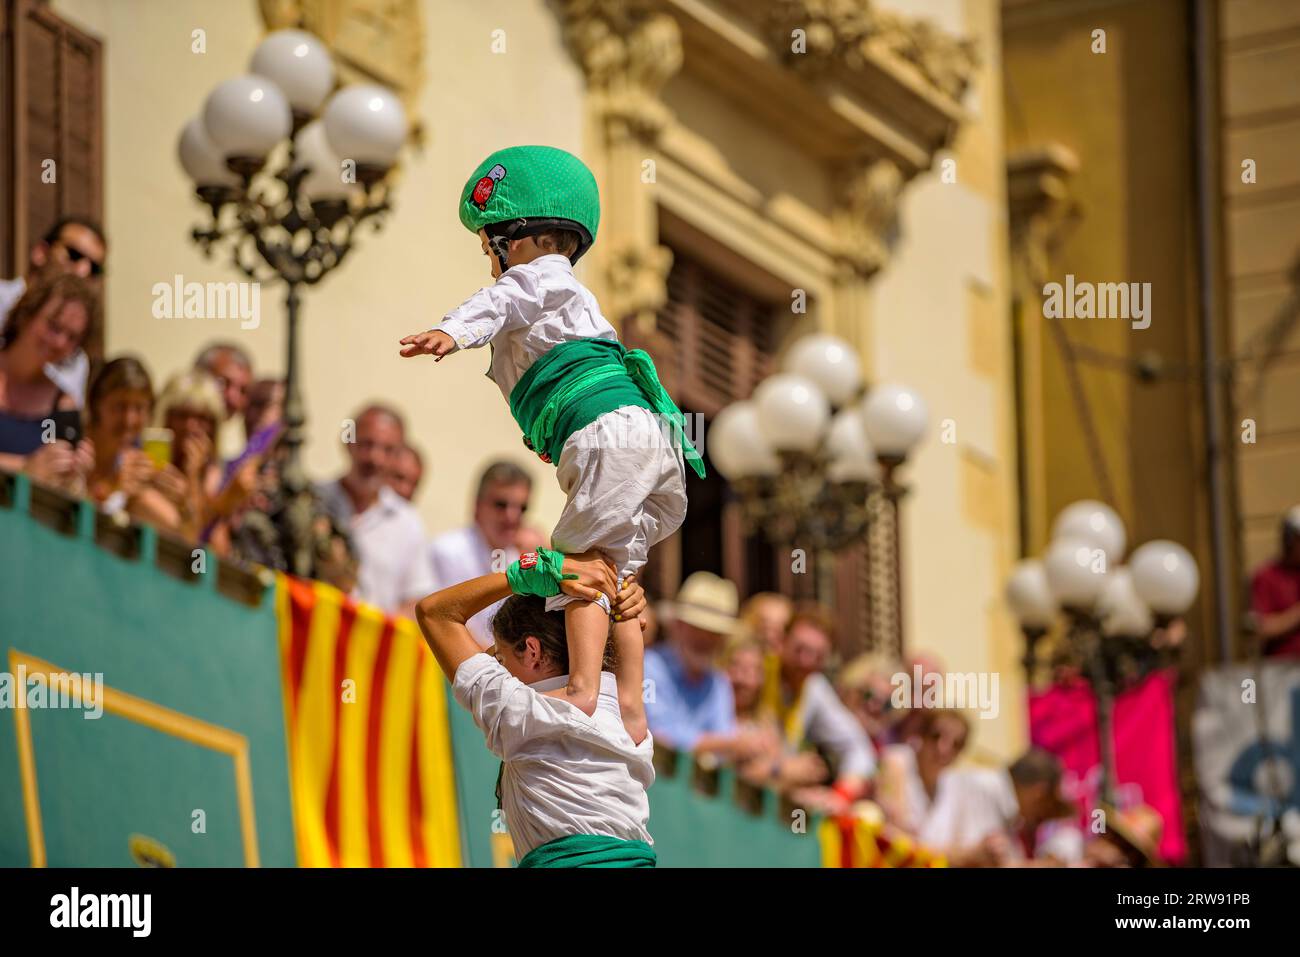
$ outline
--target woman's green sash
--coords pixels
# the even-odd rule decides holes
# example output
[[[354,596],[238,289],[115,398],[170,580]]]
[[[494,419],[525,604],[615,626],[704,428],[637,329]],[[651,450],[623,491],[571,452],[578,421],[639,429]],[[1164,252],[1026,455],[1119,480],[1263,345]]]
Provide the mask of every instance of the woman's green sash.
[[[562,342],[536,361],[513,388],[509,398],[510,409],[530,448],[546,454],[557,465],[566,439],[606,413],[627,406],[643,407],[655,413],[672,426],[672,437],[697,475],[706,475],[700,454],[685,436],[684,417],[658,379],[652,358],[642,350],[627,350],[615,340],[593,338]]]

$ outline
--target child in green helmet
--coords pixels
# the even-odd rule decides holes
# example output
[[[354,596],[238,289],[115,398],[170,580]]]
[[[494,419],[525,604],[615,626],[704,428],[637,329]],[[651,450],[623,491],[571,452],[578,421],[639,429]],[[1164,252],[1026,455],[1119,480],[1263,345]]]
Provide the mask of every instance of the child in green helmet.
[[[514,591],[547,596],[547,609],[564,608],[570,655],[569,685],[550,694],[569,701],[590,716],[595,711],[603,652],[610,627],[606,609],[563,591],[562,556],[594,549],[604,552],[624,579],[640,571],[651,547],[679,528],[686,513],[685,462],[703,476],[700,454],[685,437],[682,416],[659,382],[652,360],[642,350],[625,350],[594,297],[573,275],[573,265],[594,242],[599,222],[599,198],[594,176],[576,156],[551,147],[523,146],[493,152],[472,174],[461,193],[460,218],[465,227],[478,235],[495,281],[446,315],[434,329],[401,339],[401,356],[433,355],[437,361],[454,351],[492,345],[490,376],[502,391],[530,449],[554,466],[567,503],[552,534],[552,548],[523,554],[507,573]],[[638,620],[613,625],[620,707],[629,732],[638,744],[647,734],[642,688],[643,644]]]

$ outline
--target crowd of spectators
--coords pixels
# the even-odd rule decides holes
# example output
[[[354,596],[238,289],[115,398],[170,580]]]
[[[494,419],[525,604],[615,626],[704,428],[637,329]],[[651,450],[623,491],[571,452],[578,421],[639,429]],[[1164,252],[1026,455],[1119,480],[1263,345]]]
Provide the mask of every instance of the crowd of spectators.
[[[743,781],[780,791],[794,805],[844,819],[859,815],[877,823],[886,838],[906,840],[942,855],[950,866],[1145,866],[1155,863],[1161,820],[1149,808],[1107,809],[1107,827],[1098,834],[1081,826],[1080,808],[1066,796],[1062,768],[1055,755],[1033,748],[1008,766],[966,760],[972,721],[962,710],[898,706],[895,689],[915,673],[943,670],[930,656],[918,655],[903,662],[868,653],[833,667],[837,625],[828,610],[769,593],[754,595],[741,606],[734,585],[704,570],[687,577],[674,601],[660,604],[660,638],[646,651],[647,713],[657,746],[691,751],[705,768],[728,762]]]

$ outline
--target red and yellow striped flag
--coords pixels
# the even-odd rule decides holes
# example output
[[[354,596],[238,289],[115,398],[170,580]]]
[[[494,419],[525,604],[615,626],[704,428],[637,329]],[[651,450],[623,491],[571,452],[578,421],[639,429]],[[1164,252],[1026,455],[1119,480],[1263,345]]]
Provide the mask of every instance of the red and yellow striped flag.
[[[819,836],[822,848],[823,866],[854,868],[923,868],[946,867],[948,862],[944,856],[917,843],[904,833],[884,822],[883,815],[875,805],[863,804],[861,814],[823,820]]]
[[[330,586],[280,575],[277,586],[283,688],[299,866],[338,867],[460,866],[461,860],[444,679],[413,622],[385,616],[373,606],[355,603]]]

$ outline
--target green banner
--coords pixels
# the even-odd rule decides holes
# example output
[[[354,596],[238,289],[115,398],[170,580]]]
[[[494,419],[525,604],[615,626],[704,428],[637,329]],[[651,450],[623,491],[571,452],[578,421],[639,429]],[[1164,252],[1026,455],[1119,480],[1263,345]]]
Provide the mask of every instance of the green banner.
[[[0,866],[295,865],[273,590],[254,597],[255,607],[217,593],[218,562],[202,552],[172,555],[183,579],[155,567],[160,545],[150,529],[109,527],[88,503],[71,502],[29,485],[22,477],[0,477],[0,706]],[[17,707],[25,688],[29,707]]]

